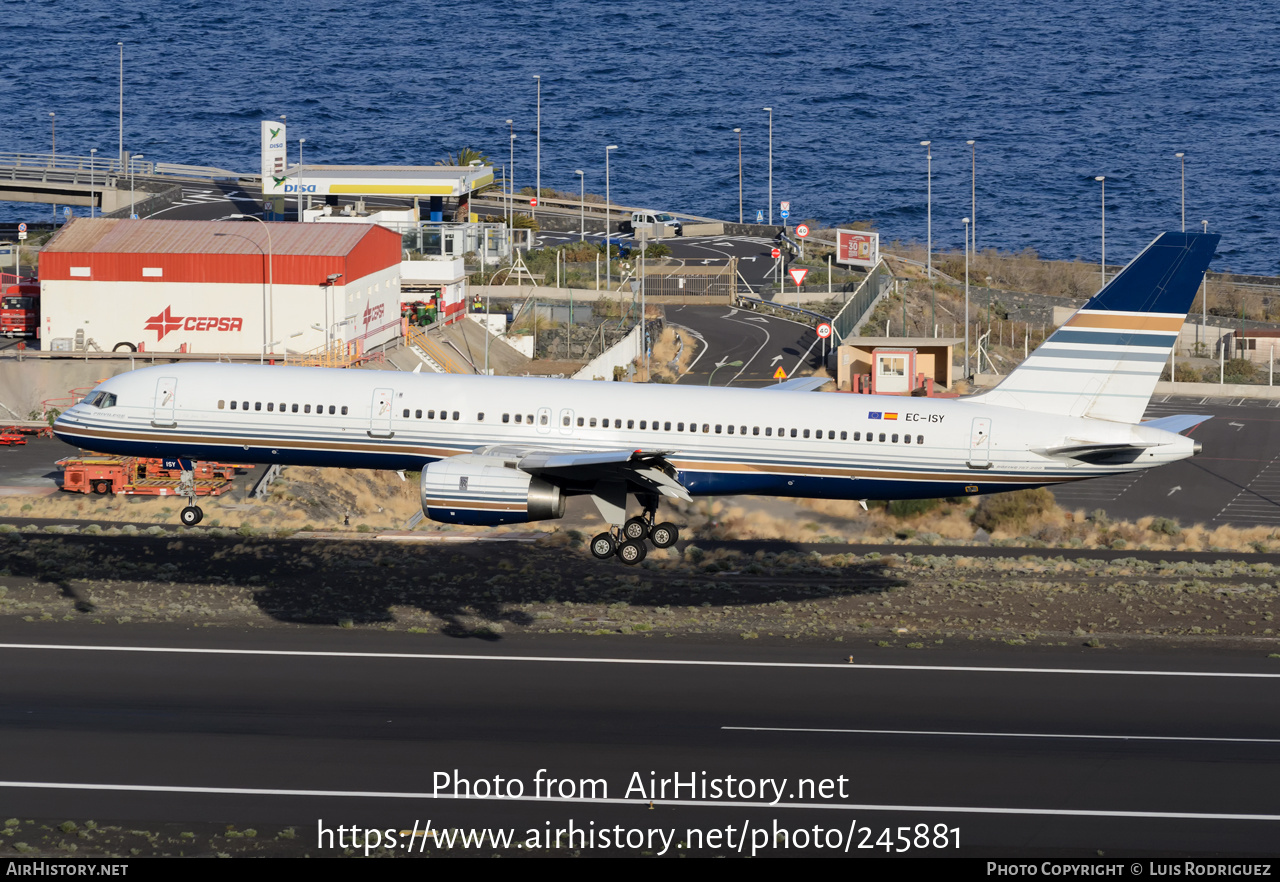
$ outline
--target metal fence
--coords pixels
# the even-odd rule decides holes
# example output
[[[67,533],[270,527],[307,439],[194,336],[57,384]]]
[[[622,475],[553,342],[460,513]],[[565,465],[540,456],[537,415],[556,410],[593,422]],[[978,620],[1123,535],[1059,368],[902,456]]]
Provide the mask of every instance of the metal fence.
[[[736,259],[731,259],[727,266],[687,267],[682,271],[658,274],[648,273],[644,280],[645,297],[650,302],[659,303],[710,304],[731,303],[737,295],[737,270]]]
[[[882,259],[872,269],[862,283],[849,297],[845,305],[833,319],[832,324],[836,341],[840,344],[848,337],[854,334],[885,291],[891,287],[893,276],[886,263]]]

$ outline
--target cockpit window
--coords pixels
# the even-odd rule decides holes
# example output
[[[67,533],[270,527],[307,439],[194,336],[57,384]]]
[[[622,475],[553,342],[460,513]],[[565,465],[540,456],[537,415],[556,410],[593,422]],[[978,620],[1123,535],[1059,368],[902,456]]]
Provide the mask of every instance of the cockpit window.
[[[102,391],[93,391],[83,401],[84,404],[90,405],[99,408],[107,408],[115,406],[118,397],[115,394]]]

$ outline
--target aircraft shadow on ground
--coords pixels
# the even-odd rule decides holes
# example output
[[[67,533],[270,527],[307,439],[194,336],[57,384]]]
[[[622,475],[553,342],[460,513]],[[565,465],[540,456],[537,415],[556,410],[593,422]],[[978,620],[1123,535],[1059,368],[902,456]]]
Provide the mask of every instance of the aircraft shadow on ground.
[[[0,558],[5,574],[53,584],[84,614],[100,613],[94,587],[83,580],[112,581],[112,588],[138,594],[132,605],[150,608],[163,621],[172,605],[212,607],[214,622],[230,600],[225,588],[251,590],[258,609],[278,622],[325,626],[394,623],[399,607],[431,614],[435,620],[421,624],[454,637],[501,641],[503,625],[527,626],[535,621],[527,606],[550,603],[641,608],[702,605],[727,606],[806,601],[882,593],[905,584],[883,564],[865,560],[814,574],[809,560],[753,574],[751,556],[685,563],[677,570],[648,569],[592,560],[584,548],[482,543],[441,547],[378,542],[251,538],[216,538],[194,532],[175,536],[108,536],[7,533],[0,537]],[[809,555],[809,550],[781,543],[771,549]],[[574,616],[567,606],[559,617]]]

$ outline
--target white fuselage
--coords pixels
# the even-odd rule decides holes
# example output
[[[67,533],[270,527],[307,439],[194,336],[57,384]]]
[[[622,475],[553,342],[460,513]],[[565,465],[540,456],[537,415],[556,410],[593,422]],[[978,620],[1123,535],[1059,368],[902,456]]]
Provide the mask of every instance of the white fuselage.
[[[993,492],[1057,483],[1157,466],[1193,455],[1196,446],[1187,437],[1154,428],[987,405],[978,400],[809,393],[753,389],[214,364],[184,364],[145,368],[104,381],[89,398],[60,415],[54,433],[72,445],[104,453],[339,467],[419,470],[435,460],[492,446],[572,452],[627,449],[663,454],[690,495],[753,494],[851,499],[919,498]],[[1116,460],[1082,461],[1052,451],[1086,445],[1132,445],[1131,453]]]

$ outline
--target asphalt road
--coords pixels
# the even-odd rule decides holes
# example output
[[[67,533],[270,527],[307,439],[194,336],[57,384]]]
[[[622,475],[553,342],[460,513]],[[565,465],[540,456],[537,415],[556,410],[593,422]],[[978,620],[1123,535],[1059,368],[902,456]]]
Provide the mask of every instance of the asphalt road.
[[[762,315],[732,306],[667,306],[666,311],[667,322],[687,329],[700,339],[699,355],[679,381],[683,384],[706,385],[762,386],[780,381],[775,375],[780,367],[788,377],[806,376],[823,364],[822,348],[813,325],[794,320]],[[735,361],[742,361],[740,366],[730,365]]]
[[[22,818],[93,818],[99,823],[163,821],[297,825],[310,852],[317,822],[401,830],[418,821],[436,828],[581,826],[675,831],[682,841],[690,829],[824,828],[874,843],[885,828],[922,824],[947,830],[947,846],[911,853],[976,855],[1271,854],[1275,849],[1280,713],[1274,664],[1181,658],[1103,659],[1086,651],[1041,654],[864,652],[822,647],[681,645],[655,638],[609,641],[548,637],[475,647],[437,636],[352,632],[200,633],[178,628],[112,629],[5,622],[0,628],[0,655],[8,673],[0,736],[11,762],[0,786],[0,812]],[[455,779],[495,781],[519,781],[524,793],[514,798],[464,798]],[[723,794],[654,789],[674,775],[721,783]],[[811,857],[841,852],[810,846],[791,850]],[[146,648],[141,652],[92,650],[110,644]],[[582,781],[602,780],[592,796]]]

